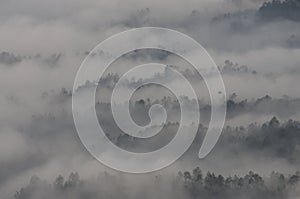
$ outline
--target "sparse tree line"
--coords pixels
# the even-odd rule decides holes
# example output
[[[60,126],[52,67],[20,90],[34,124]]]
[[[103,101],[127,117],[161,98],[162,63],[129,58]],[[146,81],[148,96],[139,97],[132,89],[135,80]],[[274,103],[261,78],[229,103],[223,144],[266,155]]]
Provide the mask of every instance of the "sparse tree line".
[[[287,198],[296,196],[300,176],[299,172],[289,175],[285,175],[277,172],[273,172],[267,177],[263,177],[258,174],[251,171],[243,176],[234,175],[230,176],[217,175],[210,172],[203,174],[200,168],[198,167],[191,171],[180,172],[174,176],[150,175],[142,183],[138,178],[127,179],[125,174],[114,175],[104,172],[94,179],[80,179],[79,173],[71,173],[66,180],[60,174],[52,183],[42,180],[36,176],[32,177],[28,185],[17,191],[14,195],[15,199],[55,198],[80,198],[84,199],[91,198],[103,198],[107,199],[112,198],[152,198],[155,196],[166,198],[178,198],[182,197],[189,198],[226,198],[230,199],[237,198]],[[130,193],[137,188],[139,190],[134,193]]]
[[[57,64],[61,59],[64,55],[63,53],[54,53],[47,56],[43,56],[40,54],[30,55],[26,56],[16,55],[16,54],[4,51],[0,53],[0,64],[8,65],[9,66],[14,65],[25,60],[32,60],[41,61],[45,64],[47,64],[53,66]]]

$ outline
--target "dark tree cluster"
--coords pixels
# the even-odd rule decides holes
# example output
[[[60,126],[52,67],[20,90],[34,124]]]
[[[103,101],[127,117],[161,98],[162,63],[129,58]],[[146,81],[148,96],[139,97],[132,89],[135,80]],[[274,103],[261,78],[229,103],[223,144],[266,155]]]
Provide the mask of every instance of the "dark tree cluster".
[[[277,19],[286,19],[290,20],[299,21],[300,19],[300,0],[286,0],[282,1],[278,0],[273,0],[270,2],[265,2],[260,8],[258,14],[264,19],[272,19],[270,20]]]
[[[21,61],[23,59],[19,56],[17,56],[12,53],[7,52],[4,52],[0,53],[0,63],[7,65],[12,65],[17,63]]]
[[[286,43],[288,47],[295,48],[300,48],[300,36],[298,35],[293,34],[287,39]]]
[[[248,152],[256,153],[264,156],[265,157],[275,157],[282,158],[294,163],[299,163],[299,159],[298,157],[299,153],[300,139],[300,124],[298,121],[290,120],[281,124],[275,116],[269,121],[262,125],[252,124],[247,127],[228,127],[224,129],[224,132],[220,141],[220,146],[239,153]]]

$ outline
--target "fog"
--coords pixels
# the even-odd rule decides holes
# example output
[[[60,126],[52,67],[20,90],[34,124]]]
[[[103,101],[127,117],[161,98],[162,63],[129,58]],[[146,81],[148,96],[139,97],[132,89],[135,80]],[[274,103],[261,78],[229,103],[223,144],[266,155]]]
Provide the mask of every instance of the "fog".
[[[101,187],[102,197],[111,198],[133,198],[141,196],[140,190],[145,190],[150,187],[145,197],[160,197],[169,198],[173,196],[191,198],[189,179],[182,177],[177,182],[178,172],[190,171],[199,166],[204,174],[209,171],[226,176],[245,175],[251,170],[258,173],[267,182],[273,170],[285,174],[287,179],[296,172],[299,166],[300,92],[298,85],[300,76],[299,64],[300,60],[300,32],[299,1],[289,0],[281,4],[263,4],[263,0],[242,0],[160,1],[136,0],[122,1],[118,0],[106,1],[40,1],[34,0],[18,1],[1,0],[0,5],[0,132],[0,198],[14,198],[14,194],[27,184],[31,177],[36,175],[52,184],[58,175],[68,176],[72,172],[78,172],[85,184],[82,188],[71,188],[74,192],[57,196],[56,190],[49,190],[44,187],[33,188],[37,193],[26,198],[41,198],[47,193],[47,197],[70,198],[82,192],[95,193],[94,197],[100,197],[97,187]],[[76,73],[85,57],[100,42],[118,32],[144,26],[155,26],[169,28],[186,33],[204,46],[219,68],[223,78],[227,94],[227,114],[223,133],[215,148],[207,158],[199,161],[197,155],[210,120],[211,103],[207,88],[203,79],[188,63],[177,56],[163,51],[148,50],[132,52],[121,57],[113,63],[99,82],[87,83],[86,87],[97,86],[96,101],[96,110],[99,122],[107,132],[109,139],[119,147],[132,151],[149,151],[157,149],[169,142],[176,133],[180,119],[180,107],[173,93],[160,86],[152,85],[141,87],[132,97],[131,115],[134,121],[145,126],[149,121],[148,109],[154,104],[162,104],[168,112],[167,123],[160,134],[148,140],[134,139],[123,133],[116,125],[112,117],[110,105],[111,93],[120,76],[133,67],[144,63],[155,62],[161,63],[179,71],[190,81],[199,99],[200,110],[190,110],[190,112],[200,111],[201,116],[200,125],[196,139],[185,155],[172,165],[160,171],[143,176],[120,173],[104,166],[92,157],[82,144],[76,131],[72,115],[72,88]],[[142,75],[128,80],[128,87],[145,80]],[[299,193],[292,191],[283,192],[282,198],[294,198]],[[98,182],[95,176],[105,173],[107,178]],[[162,71],[157,77],[168,78],[168,71]],[[181,82],[177,79],[172,79],[172,83],[180,88]],[[157,176],[163,176],[161,180],[167,183],[156,184]],[[233,191],[232,197],[242,197],[237,192]],[[208,197],[211,192],[202,192],[198,192]],[[189,104],[194,102],[187,97],[185,102]],[[288,190],[297,189],[288,184]],[[257,197],[264,197],[265,192]],[[173,186],[174,181],[179,184]]]

